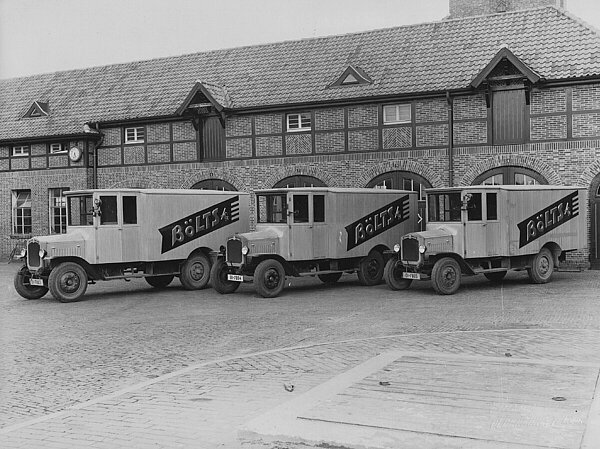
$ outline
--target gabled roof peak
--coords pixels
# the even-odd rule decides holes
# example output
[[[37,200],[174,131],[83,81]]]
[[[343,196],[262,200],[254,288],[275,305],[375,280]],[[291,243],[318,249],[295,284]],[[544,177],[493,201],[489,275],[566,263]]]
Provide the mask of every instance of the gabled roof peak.
[[[21,118],[27,118],[44,117],[49,115],[49,102],[34,101],[27,111]]]
[[[503,76],[498,73],[498,69],[503,62],[503,61],[507,61],[506,67],[517,71],[532,84],[537,83],[541,78],[538,74],[531,69],[516,56],[504,45],[486,66],[473,80],[470,84],[472,88],[477,88],[489,78],[500,76]],[[514,77],[514,74],[510,73],[506,73],[505,76]]]

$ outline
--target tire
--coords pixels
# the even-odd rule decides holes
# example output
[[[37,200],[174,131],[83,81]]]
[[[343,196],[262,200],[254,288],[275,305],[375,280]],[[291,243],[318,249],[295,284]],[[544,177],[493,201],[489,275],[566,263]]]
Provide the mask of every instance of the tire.
[[[144,278],[149,285],[155,288],[160,289],[167,287],[171,283],[174,278],[174,275],[157,275],[153,276],[148,276]]]
[[[343,273],[339,272],[340,273],[334,273],[320,274],[316,276],[324,283],[327,284],[333,284],[337,282],[341,277]]]
[[[34,286],[30,285],[29,280],[32,277],[27,267],[28,266],[24,266],[15,274],[14,281],[14,287],[18,294],[24,298],[29,300],[42,298],[48,291],[47,287],[38,286]]]
[[[196,290],[205,288],[209,282],[211,265],[207,256],[202,253],[197,253],[192,255],[182,264],[180,278],[181,283],[186,290]]]
[[[225,294],[229,294],[235,292],[240,286],[241,282],[229,281],[227,280],[228,268],[227,263],[222,259],[218,259],[211,269],[210,276],[210,281],[212,286],[218,293]]]
[[[404,290],[409,288],[412,282],[412,279],[406,279],[402,278],[402,274],[405,270],[400,260],[396,258],[390,258],[386,264],[384,270],[384,278],[386,283],[391,290]]]
[[[531,267],[527,271],[531,282],[537,284],[541,284],[549,282],[554,270],[554,259],[551,251],[547,248],[542,248],[539,253],[532,257],[531,262]]]
[[[484,273],[484,275],[489,281],[497,283],[501,282],[505,277],[507,275],[507,271],[500,271],[502,272],[498,272]]]
[[[88,277],[86,272],[80,264],[73,262],[64,262],[55,267],[50,273],[48,281],[48,286],[53,297],[61,302],[66,303],[78,301],[86,291],[88,283]]]
[[[461,281],[461,269],[459,263],[454,259],[449,257],[445,257],[436,262],[433,268],[431,278],[433,288],[438,294],[445,295],[450,295],[455,293],[459,289]]]
[[[270,298],[278,296],[284,288],[285,280],[285,272],[283,266],[279,261],[272,259],[268,259],[259,263],[255,270],[254,277],[254,284],[257,292],[261,297]]]
[[[384,260],[382,254],[376,250],[372,250],[366,257],[362,259],[359,265],[357,273],[360,283],[366,286],[378,285],[382,280],[384,271]]]

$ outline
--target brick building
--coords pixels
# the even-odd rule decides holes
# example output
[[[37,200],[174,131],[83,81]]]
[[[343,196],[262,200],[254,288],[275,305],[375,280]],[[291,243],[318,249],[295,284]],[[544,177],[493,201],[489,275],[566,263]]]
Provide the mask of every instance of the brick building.
[[[562,0],[450,0],[450,16],[442,21],[367,32],[237,48],[0,81],[0,253],[7,254],[16,242],[31,234],[62,232],[65,218],[60,195],[64,190],[94,187],[224,188],[248,191],[282,185],[313,185],[423,189],[427,187],[500,183],[578,184],[589,187],[590,246],[570,259],[577,264],[600,263],[600,33],[561,8]]]

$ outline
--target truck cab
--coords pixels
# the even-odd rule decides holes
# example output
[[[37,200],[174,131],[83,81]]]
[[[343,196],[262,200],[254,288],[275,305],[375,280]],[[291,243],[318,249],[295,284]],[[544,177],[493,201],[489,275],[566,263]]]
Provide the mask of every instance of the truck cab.
[[[586,191],[579,187],[557,186],[472,186],[427,190],[427,222],[425,231],[406,234],[394,248],[398,256],[390,260],[384,276],[389,287],[396,290],[408,288],[414,279],[431,279],[433,288],[440,294],[452,294],[459,288],[462,275],[483,274],[492,281],[501,281],[509,270],[527,269],[533,283],[544,283],[549,281],[553,271],[565,257],[566,252],[575,250],[585,246],[585,219],[579,215],[579,204],[586,199]]]

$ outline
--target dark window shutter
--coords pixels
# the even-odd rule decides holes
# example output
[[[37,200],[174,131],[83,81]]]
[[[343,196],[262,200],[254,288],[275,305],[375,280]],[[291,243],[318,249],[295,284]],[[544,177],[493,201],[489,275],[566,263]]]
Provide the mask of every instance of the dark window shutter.
[[[522,90],[504,90],[500,91],[495,91],[493,95],[493,138],[494,144],[504,144],[523,143],[525,140],[525,92]]]

